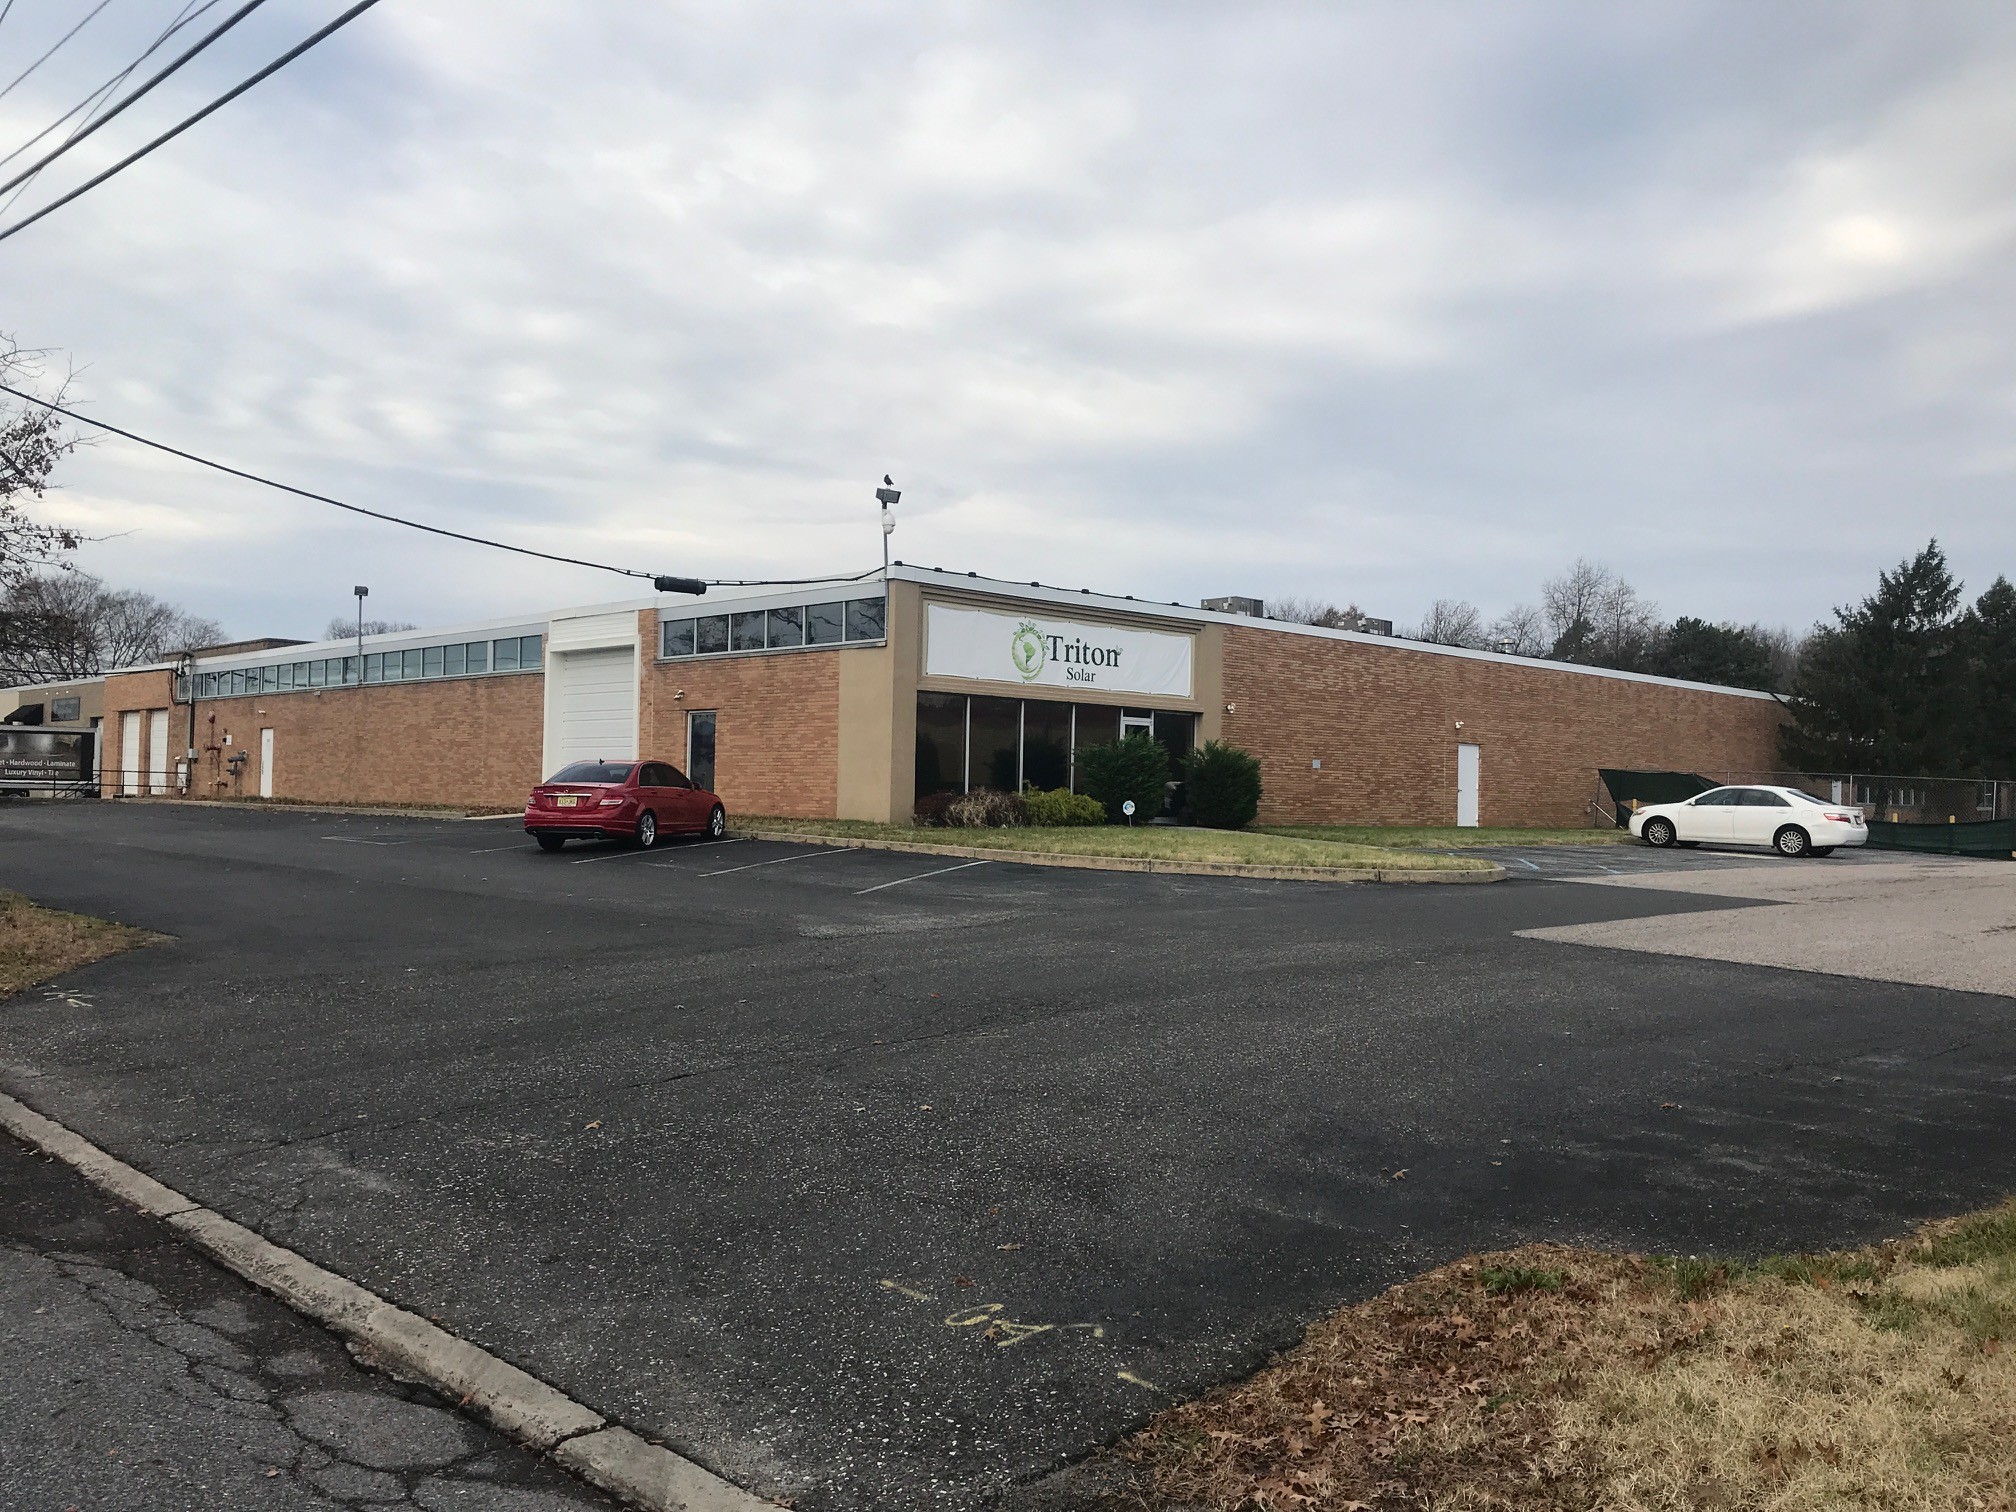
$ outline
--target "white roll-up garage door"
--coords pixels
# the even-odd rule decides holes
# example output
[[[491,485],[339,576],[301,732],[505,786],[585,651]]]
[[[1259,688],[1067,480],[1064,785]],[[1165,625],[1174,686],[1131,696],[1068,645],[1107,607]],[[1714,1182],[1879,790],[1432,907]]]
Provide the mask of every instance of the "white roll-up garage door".
[[[627,760],[637,758],[636,710],[639,689],[634,646],[554,653],[548,656],[546,675],[555,682],[548,705],[559,726],[552,751],[554,769],[577,760]]]

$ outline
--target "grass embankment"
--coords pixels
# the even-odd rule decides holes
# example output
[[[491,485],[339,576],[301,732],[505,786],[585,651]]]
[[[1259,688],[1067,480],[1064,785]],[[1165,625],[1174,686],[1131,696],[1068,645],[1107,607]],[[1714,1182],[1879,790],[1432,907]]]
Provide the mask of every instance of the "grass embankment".
[[[1264,1512],[1429,1508],[1451,1512],[1733,1508],[1796,1512],[1829,1508],[2009,1510],[2016,1465],[2016,1201],[1982,1214],[1927,1226],[1914,1238],[1867,1249],[1751,1262],[1670,1261],[1538,1246],[1455,1263],[1313,1325],[1301,1343],[1249,1380],[1165,1412],[1116,1450],[1138,1483],[1108,1508]]]
[[[86,916],[46,909],[17,894],[0,891],[0,999],[84,965],[130,949],[161,942],[167,937],[152,932]]]
[[[1048,854],[1337,869],[1436,870],[1483,869],[1487,862],[1249,831],[1228,831],[1161,825],[960,829],[822,819],[737,818],[736,829],[946,846],[998,849]]]
[[[1611,828],[1577,829],[1467,828],[1420,826],[1370,826],[1272,825],[1256,827],[1257,832],[1281,836],[1392,848],[1464,848],[1490,846],[1606,845],[1635,842],[1628,831]]]

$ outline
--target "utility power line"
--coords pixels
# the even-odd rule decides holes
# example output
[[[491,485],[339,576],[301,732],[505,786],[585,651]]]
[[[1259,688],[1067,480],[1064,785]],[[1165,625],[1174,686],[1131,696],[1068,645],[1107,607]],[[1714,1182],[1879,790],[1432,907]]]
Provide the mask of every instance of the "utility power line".
[[[173,139],[257,84],[376,4],[379,0],[360,0],[335,19],[255,73],[173,127],[86,182],[33,213],[0,230],[0,242],[5,240],[117,174]]]
[[[247,0],[240,7],[134,90],[124,96],[108,111],[73,133],[62,143],[5,183],[0,183],[0,195],[38,174],[43,168],[94,134],[208,47],[266,1]]]
[[[0,167],[10,163],[47,135],[63,128],[61,124],[82,112],[85,119],[81,125],[89,125],[95,112],[115,90],[133,76],[133,71],[161,49],[161,43],[185,26],[189,26],[220,4],[220,0],[205,0],[199,7],[195,0],[191,0],[147,46],[132,62],[48,124],[0,159]]]
[[[697,592],[708,586],[791,586],[814,583],[859,581],[879,574],[880,568],[846,577],[829,576],[783,580],[771,579],[739,580],[670,578],[658,573],[553,554],[435,526],[348,503],[219,462],[82,414],[33,394],[0,382],[0,391],[76,422],[93,427],[150,448],[226,474],[345,511],[432,534],[544,560],[653,581],[660,591]],[[664,583],[691,585],[667,588]]]
[[[111,0],[99,0],[99,3],[32,64],[4,88],[0,88],[0,99],[4,97],[31,75],[109,4]],[[5,12],[0,12],[0,18],[4,18]],[[11,10],[11,0],[8,7]]]

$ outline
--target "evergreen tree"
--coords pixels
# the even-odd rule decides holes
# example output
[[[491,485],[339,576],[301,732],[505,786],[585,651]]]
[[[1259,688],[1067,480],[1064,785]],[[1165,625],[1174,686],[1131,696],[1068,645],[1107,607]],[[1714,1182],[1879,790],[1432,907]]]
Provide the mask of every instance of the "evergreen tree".
[[[1980,595],[1967,619],[1966,632],[1971,690],[1971,767],[1981,775],[1999,780],[2016,779],[2016,591],[2004,577],[1999,578]]]
[[[1663,676],[1727,686],[1769,690],[1775,685],[1772,651],[1751,631],[1732,625],[1712,624],[1690,616],[1681,616],[1668,628],[1651,660],[1651,670]]]
[[[1956,614],[1961,592],[1935,539],[1914,558],[1879,576],[1878,591],[1853,608],[1836,610],[1836,624],[1817,630],[1807,647],[1789,700],[1793,717],[1781,740],[1785,759],[1793,766],[1811,770],[1851,770],[1900,775],[1957,774],[1970,765],[1962,623]]]

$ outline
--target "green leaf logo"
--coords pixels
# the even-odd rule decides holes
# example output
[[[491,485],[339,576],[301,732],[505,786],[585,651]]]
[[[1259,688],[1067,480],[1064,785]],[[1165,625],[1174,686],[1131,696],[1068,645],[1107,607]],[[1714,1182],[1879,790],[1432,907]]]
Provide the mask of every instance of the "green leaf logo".
[[[1011,638],[1011,658],[1024,682],[1033,681],[1041,674],[1047,659],[1046,639],[1032,622],[1022,622]]]

